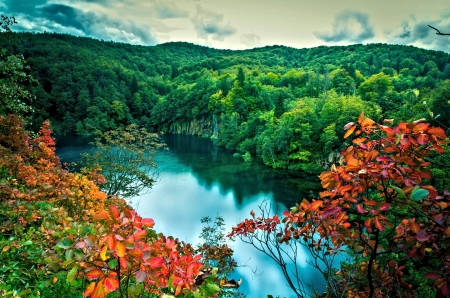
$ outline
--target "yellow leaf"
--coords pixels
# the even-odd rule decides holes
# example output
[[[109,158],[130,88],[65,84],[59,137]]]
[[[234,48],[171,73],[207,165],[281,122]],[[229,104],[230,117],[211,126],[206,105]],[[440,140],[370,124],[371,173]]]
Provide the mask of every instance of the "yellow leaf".
[[[106,256],[108,245],[105,245],[102,250],[100,254],[100,256],[103,261],[105,261],[109,258]]]

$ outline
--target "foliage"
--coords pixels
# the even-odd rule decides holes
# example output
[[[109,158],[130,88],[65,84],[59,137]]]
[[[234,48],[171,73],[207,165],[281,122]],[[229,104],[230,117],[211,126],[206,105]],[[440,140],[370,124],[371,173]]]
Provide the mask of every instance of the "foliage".
[[[42,125],[39,136],[30,138],[23,128],[24,123],[17,115],[0,116],[0,264],[0,294],[4,297],[54,297],[63,293],[71,297],[79,296],[83,292],[83,297],[104,297],[113,292],[122,297],[135,297],[143,295],[171,295],[189,297],[212,297],[221,289],[216,285],[217,275],[213,273],[204,278],[200,271],[204,264],[201,255],[194,255],[194,250],[190,245],[157,233],[152,229],[154,221],[148,218],[142,218],[119,197],[108,198],[93,181],[104,182],[103,176],[94,171],[87,176],[64,170],[55,154],[55,142],[51,135],[48,121]]]
[[[7,51],[0,47],[0,115],[12,113],[24,115],[32,111],[30,105],[32,101],[33,97],[26,88],[27,84],[34,82],[34,79],[26,72],[30,69],[25,64],[24,59],[22,55],[7,55]],[[14,43],[10,26],[16,24],[15,17],[7,17],[2,15],[0,19],[0,35],[7,40]]]
[[[374,44],[302,49],[274,46],[242,51],[219,50],[185,43],[171,43],[149,47],[137,46],[58,34],[10,33],[24,41],[17,46],[10,40],[1,40],[0,45],[9,51],[7,55],[26,56],[29,69],[23,69],[39,81],[38,86],[28,85],[27,89],[40,99],[32,103],[36,124],[50,118],[55,132],[65,134],[97,134],[132,124],[144,127],[150,131],[183,133],[215,137],[218,144],[251,156],[274,168],[285,168],[319,173],[324,170],[329,154],[346,147],[342,132],[336,130],[336,139],[329,128],[333,123],[337,129],[358,116],[362,109],[377,122],[383,117],[404,121],[411,121],[418,116],[448,127],[445,112],[447,106],[445,79],[450,78],[447,53],[396,45]],[[297,112],[303,115],[302,121],[293,121]],[[29,104],[31,99],[21,98],[22,102]],[[420,91],[420,95],[414,97],[414,90]]]
[[[449,260],[448,237],[450,193],[445,187],[441,193],[430,183],[432,179],[430,166],[433,162],[432,153],[443,154],[447,144],[444,130],[419,121],[408,123],[403,122],[393,128],[378,124],[361,113],[357,123],[347,123],[345,138],[353,134],[357,137],[341,153],[344,162],[339,166],[332,164],[330,172],[323,172],[320,177],[324,190],[318,199],[310,201],[304,200],[289,211],[285,211],[281,220],[277,216],[269,217],[263,212],[262,217],[256,217],[252,210],[252,219],[248,219],[234,227],[230,236],[238,236],[249,243],[265,246],[265,253],[279,252],[284,249],[281,242],[294,249],[299,245],[308,247],[314,259],[320,258],[323,264],[314,264],[323,273],[327,283],[328,296],[337,297],[384,297],[388,296],[405,297],[414,297],[414,292],[428,286],[430,278],[438,297],[450,296],[450,282],[447,270]],[[285,275],[289,285],[299,297],[305,296],[304,285],[297,274],[293,277]],[[414,277],[415,265],[407,259],[420,259],[420,264],[428,264],[421,278]],[[329,260],[343,253],[351,259],[341,264],[340,268],[332,266]],[[275,260],[283,262],[286,256],[275,256]],[[282,269],[285,263],[279,263]],[[293,282],[300,282],[296,287]]]
[[[83,154],[84,158],[84,164],[88,170],[99,169],[107,181],[99,187],[109,196],[120,196],[126,198],[130,198],[138,195],[143,191],[152,187],[158,178],[159,174],[153,157],[157,149],[162,148],[164,145],[160,143],[158,135],[153,133],[149,133],[145,128],[138,128],[136,124],[131,124],[124,128],[121,128],[104,133],[101,138],[97,138],[94,144],[97,150],[92,154],[87,153]]]

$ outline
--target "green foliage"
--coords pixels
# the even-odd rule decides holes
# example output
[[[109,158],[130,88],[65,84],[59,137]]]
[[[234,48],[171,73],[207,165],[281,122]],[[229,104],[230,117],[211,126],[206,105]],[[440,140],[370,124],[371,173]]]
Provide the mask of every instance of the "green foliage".
[[[91,154],[87,153],[83,154],[84,160],[83,164],[88,172],[99,169],[106,179],[106,183],[101,185],[101,189],[106,192],[108,196],[120,196],[126,198],[130,198],[138,195],[143,191],[151,188],[158,178],[158,173],[156,165],[153,158],[156,150],[165,146],[160,142],[157,134],[147,132],[146,128],[138,128],[136,124],[131,124],[126,127],[110,131],[103,134],[101,138],[97,138],[94,144],[97,147],[95,152]]]

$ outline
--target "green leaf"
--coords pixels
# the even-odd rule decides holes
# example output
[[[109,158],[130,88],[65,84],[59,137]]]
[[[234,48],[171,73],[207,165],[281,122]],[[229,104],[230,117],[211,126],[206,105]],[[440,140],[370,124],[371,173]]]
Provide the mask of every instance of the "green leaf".
[[[220,290],[219,286],[213,283],[207,283],[207,284],[200,286],[200,288],[204,296],[208,297],[212,296]]]
[[[58,242],[56,246],[61,247],[59,248],[67,249],[71,247],[71,242],[67,239],[62,239],[62,240]]]
[[[426,189],[418,188],[416,185],[416,188],[414,188],[411,194],[411,200],[415,201],[419,201],[427,197],[429,193]]]
[[[399,196],[399,198],[405,198],[405,194],[403,190],[400,188],[396,186],[392,186],[392,188],[396,191]]]
[[[117,259],[111,259],[108,263],[108,267],[111,269],[115,269],[113,268],[117,267],[118,263]]]
[[[33,244],[34,243],[30,240],[26,241],[22,246],[28,246]]]
[[[74,279],[77,273],[78,269],[77,265],[76,267],[73,268],[68,272],[66,280],[69,283],[71,283]]]
[[[66,260],[72,260],[73,258],[73,251],[74,250],[70,249],[65,252],[65,256]]]

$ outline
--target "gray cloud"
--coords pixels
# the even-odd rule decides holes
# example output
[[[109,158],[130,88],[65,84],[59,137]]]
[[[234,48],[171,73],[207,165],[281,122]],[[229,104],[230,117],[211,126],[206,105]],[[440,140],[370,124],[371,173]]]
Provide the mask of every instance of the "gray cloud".
[[[324,33],[315,33],[316,37],[326,42],[351,42],[360,43],[375,36],[372,24],[370,24],[369,17],[367,14],[355,11],[346,10],[336,15],[334,22],[332,25],[332,32]]]
[[[430,25],[438,29],[442,33],[450,33],[450,9],[442,11],[439,19],[429,20],[419,20],[412,14],[408,20],[405,20],[395,29],[389,32],[385,32],[386,39],[389,43],[404,44],[412,44],[418,46],[425,47],[437,50],[449,51],[449,38],[446,36],[441,36],[434,34],[437,32],[427,26]]]
[[[198,37],[207,40],[210,35],[214,41],[215,40],[222,41],[226,37],[231,36],[235,34],[237,30],[229,24],[225,24],[223,20],[223,15],[215,12],[204,9],[201,6],[197,5],[196,10],[196,14],[191,20],[196,30]]]
[[[58,4],[48,4],[50,0],[29,0],[25,1],[9,0],[4,0],[6,10],[1,13],[8,15],[15,15],[19,24],[13,27],[13,30],[39,32],[48,31],[46,32],[68,33],[80,36],[87,36],[107,40],[137,44],[156,44],[157,40],[152,34],[149,26],[141,26],[130,20],[120,20],[103,13],[88,11],[84,11],[68,5]],[[91,2],[102,3],[106,0],[84,0],[84,2]]]
[[[166,19],[171,18],[179,18],[186,17],[190,16],[188,12],[180,9],[172,2],[170,2],[158,0],[152,5],[152,9],[155,14],[158,18]]]
[[[247,46],[248,47],[252,48],[255,47],[260,46],[262,45],[261,41],[260,43],[261,37],[255,34],[243,34],[242,36],[241,34],[240,42]]]

